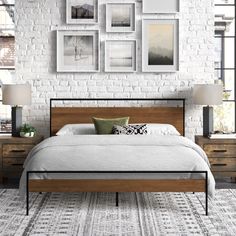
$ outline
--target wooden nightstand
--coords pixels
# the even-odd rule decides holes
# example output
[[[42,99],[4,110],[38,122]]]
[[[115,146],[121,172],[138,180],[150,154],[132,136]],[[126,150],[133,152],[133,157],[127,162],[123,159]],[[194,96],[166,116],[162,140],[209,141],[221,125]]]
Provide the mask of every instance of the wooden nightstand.
[[[23,164],[29,152],[32,148],[43,140],[43,136],[38,135],[38,136],[31,138],[26,138],[7,136],[0,136],[0,183],[2,183],[3,179],[12,178],[18,178],[20,177],[23,170]]]
[[[206,138],[202,136],[195,136],[195,142],[200,146],[201,146],[206,153],[208,157],[211,164],[211,169],[214,175],[214,176],[225,177],[231,177],[235,178],[236,176],[236,139],[212,139]]]

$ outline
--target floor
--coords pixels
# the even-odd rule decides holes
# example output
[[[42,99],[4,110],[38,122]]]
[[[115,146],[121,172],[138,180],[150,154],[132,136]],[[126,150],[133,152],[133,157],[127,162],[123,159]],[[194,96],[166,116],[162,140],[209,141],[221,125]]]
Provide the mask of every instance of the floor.
[[[216,189],[236,189],[236,183],[231,181],[231,179],[229,178],[225,178],[221,179],[216,179]],[[5,188],[9,189],[13,189],[18,188],[19,185],[18,184],[19,180],[17,179],[13,179],[9,181],[7,183],[1,184],[0,185],[0,189]]]

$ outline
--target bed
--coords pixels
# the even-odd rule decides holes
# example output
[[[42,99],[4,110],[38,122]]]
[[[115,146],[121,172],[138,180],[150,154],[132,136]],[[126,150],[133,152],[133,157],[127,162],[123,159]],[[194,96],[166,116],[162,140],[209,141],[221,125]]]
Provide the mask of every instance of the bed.
[[[83,124],[92,122],[91,117],[101,117],[106,118],[130,116],[130,123],[165,123],[173,125],[183,136],[185,129],[185,99],[50,99],[50,132],[51,138],[45,140],[31,151],[25,162],[20,184],[20,192],[26,195],[26,214],[29,214],[29,192],[116,192],[116,205],[118,205],[118,192],[205,192],[205,211],[208,215],[208,194],[213,197],[215,184],[214,179],[210,171],[208,159],[202,149],[192,142],[182,136],[160,136],[144,135],[140,136],[112,135],[90,135],[54,136],[65,124]],[[86,101],[98,102],[103,101],[107,102],[112,101],[153,102],[153,107],[83,107],[53,106],[53,102],[64,102],[77,101],[81,102]],[[181,105],[169,106],[169,103],[181,102]],[[167,104],[159,106],[156,102],[163,102]]]

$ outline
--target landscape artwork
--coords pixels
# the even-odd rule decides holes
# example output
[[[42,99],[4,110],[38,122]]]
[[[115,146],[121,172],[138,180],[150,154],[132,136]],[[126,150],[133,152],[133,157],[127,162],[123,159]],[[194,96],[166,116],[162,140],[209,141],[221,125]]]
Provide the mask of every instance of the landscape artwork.
[[[99,46],[99,30],[87,30],[89,31],[83,30],[58,30],[57,33],[57,72],[98,72],[100,68],[99,53],[100,53]]]
[[[130,27],[131,25],[131,14],[132,8],[131,10],[131,5],[120,5],[116,4],[112,6],[111,11],[112,9],[111,16],[111,27]]]
[[[95,0],[67,0],[67,23],[76,24],[83,24],[81,23],[87,24],[96,23],[97,21],[97,1]]]
[[[64,36],[64,63],[65,65],[76,66],[93,65],[94,64],[93,51],[93,36],[89,36],[85,35],[86,36]]]
[[[135,64],[136,58],[136,48],[135,41],[117,41],[111,42],[113,41],[107,41],[106,44],[106,59],[107,63],[106,64],[106,68],[111,71],[121,72],[124,71],[132,71],[136,70],[136,62]]]
[[[136,7],[135,3],[107,3],[106,6],[106,31],[109,32],[134,32],[135,30],[135,11]]]
[[[148,27],[148,65],[173,65],[174,63],[174,25],[172,24],[150,24]]]

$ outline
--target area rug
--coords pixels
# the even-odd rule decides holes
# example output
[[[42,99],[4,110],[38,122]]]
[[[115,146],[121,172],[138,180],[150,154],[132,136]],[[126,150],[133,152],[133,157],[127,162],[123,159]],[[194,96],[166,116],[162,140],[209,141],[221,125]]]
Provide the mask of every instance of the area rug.
[[[223,190],[217,190],[214,202],[209,200],[209,216],[205,216],[204,205],[204,194],[198,193],[194,194],[190,193],[121,193],[119,197],[119,207],[115,206],[115,193],[56,193],[30,194],[30,212],[29,216],[25,216],[25,206],[18,196],[18,190],[10,189],[0,189],[0,235],[8,236],[13,235],[17,236],[24,235],[63,235],[72,236],[81,235],[90,236],[113,235],[131,236],[178,235],[184,236],[197,235],[223,235],[225,236],[236,235],[236,190],[229,189]]]

